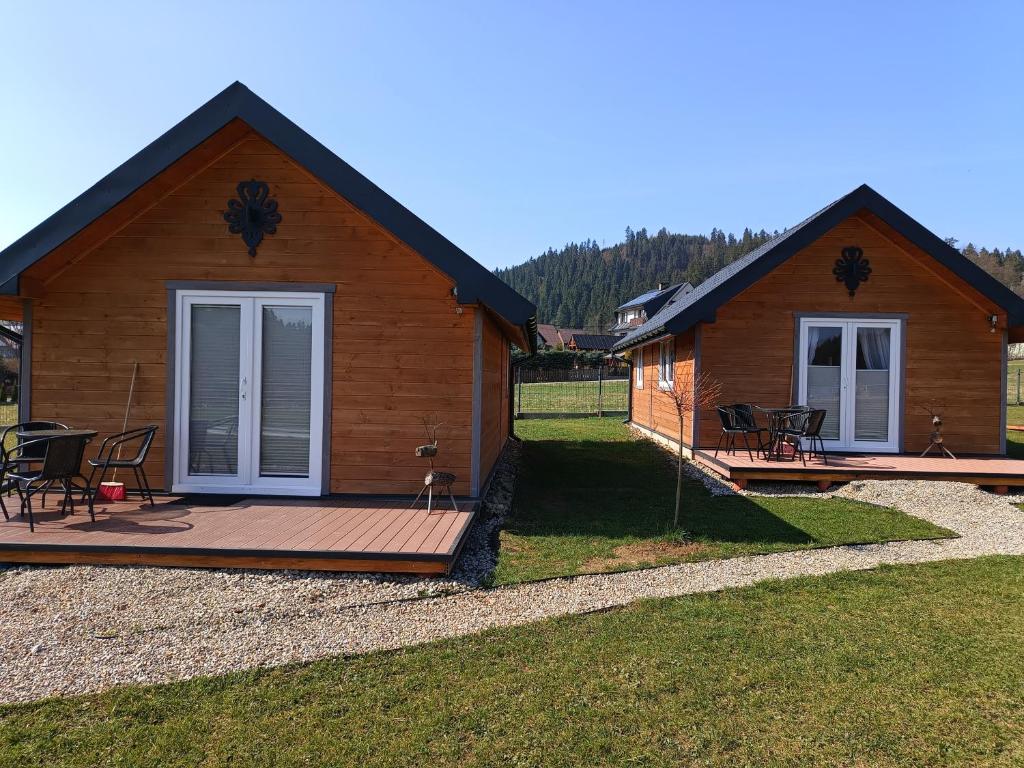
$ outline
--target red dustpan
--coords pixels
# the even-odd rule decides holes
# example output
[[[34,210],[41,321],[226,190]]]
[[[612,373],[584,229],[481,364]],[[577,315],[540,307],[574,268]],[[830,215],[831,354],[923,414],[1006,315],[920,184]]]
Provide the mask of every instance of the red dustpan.
[[[112,502],[119,501],[123,501],[126,497],[125,487],[124,483],[113,481],[103,481],[99,486],[96,492],[96,496],[97,500]]]

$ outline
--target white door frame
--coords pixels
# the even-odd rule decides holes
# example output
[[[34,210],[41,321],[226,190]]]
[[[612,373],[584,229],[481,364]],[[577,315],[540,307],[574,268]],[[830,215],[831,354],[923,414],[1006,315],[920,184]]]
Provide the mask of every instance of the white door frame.
[[[842,451],[885,453],[897,453],[901,450],[902,386],[903,355],[902,320],[898,318],[826,316],[800,316],[797,338],[798,404],[807,404],[807,355],[808,329],[815,326],[842,327],[842,357],[840,375],[840,436],[838,440],[823,440],[826,449]],[[855,440],[855,425],[856,329],[861,327],[890,328],[890,345],[888,438],[886,442]]]
[[[325,398],[325,296],[321,293],[277,291],[249,291],[176,289],[175,294],[175,393],[174,444],[172,492],[313,495],[321,495],[323,460],[323,429]],[[261,477],[259,473],[260,435],[262,306],[306,306],[312,309],[312,333],[309,471],[307,478]],[[189,475],[189,363],[191,359],[191,307],[196,304],[218,304],[240,307],[240,345],[239,376],[238,471],[236,475]]]

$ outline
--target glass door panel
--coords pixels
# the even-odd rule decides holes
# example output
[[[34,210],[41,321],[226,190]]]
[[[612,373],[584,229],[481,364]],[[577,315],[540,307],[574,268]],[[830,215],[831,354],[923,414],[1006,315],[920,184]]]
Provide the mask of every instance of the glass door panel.
[[[190,354],[189,358],[188,471],[189,476],[237,476],[239,469],[239,419],[240,413],[239,390],[241,358],[242,306],[235,304],[195,304],[189,307]]]
[[[857,337],[854,414],[854,441],[887,443],[889,439],[890,403],[891,329],[887,327],[857,327],[856,332]]]
[[[260,432],[259,475],[263,477],[309,478],[310,470],[312,365],[313,333],[313,309],[309,306],[263,306],[262,311]]]
[[[839,440],[841,435],[842,397],[842,372],[844,327],[840,326],[820,326],[810,325],[807,329],[806,362],[806,405],[812,408],[826,410],[826,415],[822,428],[821,435],[824,440]]]

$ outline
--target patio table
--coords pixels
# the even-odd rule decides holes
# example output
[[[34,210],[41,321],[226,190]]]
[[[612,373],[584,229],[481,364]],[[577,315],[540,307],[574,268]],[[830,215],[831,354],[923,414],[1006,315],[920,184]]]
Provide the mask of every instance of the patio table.
[[[45,430],[20,430],[16,432],[17,436],[25,441],[44,438],[62,436],[83,436],[94,437],[99,433],[95,430],[85,429],[49,429]]]
[[[773,407],[766,407],[755,406],[757,410],[765,414],[768,427],[768,444],[765,455],[767,461],[774,459],[778,461],[783,460],[783,450],[784,442],[780,433],[792,416],[805,412],[808,408],[801,406]]]

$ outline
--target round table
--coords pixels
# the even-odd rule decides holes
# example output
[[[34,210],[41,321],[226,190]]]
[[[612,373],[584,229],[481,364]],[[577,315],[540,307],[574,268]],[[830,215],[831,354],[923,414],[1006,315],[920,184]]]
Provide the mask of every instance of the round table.
[[[17,431],[16,435],[24,441],[51,437],[68,436],[83,436],[94,437],[99,433],[95,430],[83,429],[48,429],[44,430],[31,430]]]

